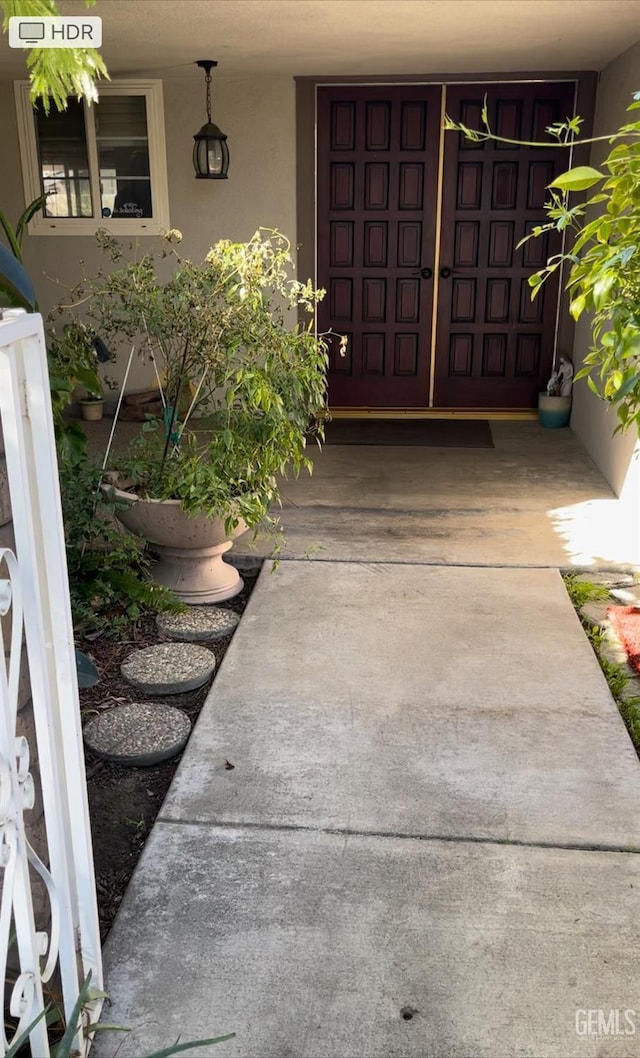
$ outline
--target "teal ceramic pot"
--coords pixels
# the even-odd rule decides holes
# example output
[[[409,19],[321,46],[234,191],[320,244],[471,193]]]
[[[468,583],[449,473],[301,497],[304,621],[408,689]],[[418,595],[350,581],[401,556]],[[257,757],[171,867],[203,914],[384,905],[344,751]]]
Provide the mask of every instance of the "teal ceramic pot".
[[[539,421],[542,426],[548,428],[559,428],[568,426],[570,418],[571,408],[571,395],[565,396],[549,396],[545,393],[539,394]]]

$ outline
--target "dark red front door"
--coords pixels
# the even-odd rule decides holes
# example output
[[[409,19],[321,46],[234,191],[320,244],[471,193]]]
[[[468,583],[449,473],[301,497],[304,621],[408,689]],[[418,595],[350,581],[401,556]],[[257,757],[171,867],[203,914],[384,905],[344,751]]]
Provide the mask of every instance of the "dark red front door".
[[[559,239],[537,238],[516,249],[520,239],[545,220],[544,203],[550,196],[548,185],[568,164],[567,153],[556,148],[519,147],[490,141],[478,144],[449,131],[445,136],[434,406],[442,408],[533,408],[549,377],[552,365],[558,291],[558,275],[546,283],[532,303],[528,279],[559,247]],[[486,94],[491,129],[508,139],[550,142],[546,127],[574,113],[574,83],[540,84],[460,85],[447,87],[446,112],[470,128],[481,128],[481,112]]]
[[[317,318],[321,329],[348,335],[348,355],[340,357],[337,341],[332,344],[329,383],[330,407],[409,408],[532,408],[549,375],[552,363],[558,292],[557,278],[532,303],[527,278],[559,247],[547,238],[533,240],[517,251],[518,240],[543,220],[548,183],[567,165],[566,153],[551,147],[531,148],[492,143],[472,144],[453,133],[445,133],[440,204],[438,190],[442,86],[349,86],[318,89],[318,283],[328,291]],[[447,85],[446,111],[469,127],[481,128],[481,109],[486,95],[492,128],[500,135],[517,140],[547,141],[546,127],[574,112],[574,82],[556,83]],[[432,350],[434,289],[438,291],[435,309],[436,343]],[[436,218],[440,209],[440,243],[436,254]]]
[[[421,275],[422,268],[433,270],[441,87],[352,87],[319,89],[318,97],[318,280],[327,292],[318,317],[320,330],[332,329],[348,337],[347,353],[341,358],[336,340],[332,343],[329,390],[330,406],[427,407],[429,390],[433,279]]]

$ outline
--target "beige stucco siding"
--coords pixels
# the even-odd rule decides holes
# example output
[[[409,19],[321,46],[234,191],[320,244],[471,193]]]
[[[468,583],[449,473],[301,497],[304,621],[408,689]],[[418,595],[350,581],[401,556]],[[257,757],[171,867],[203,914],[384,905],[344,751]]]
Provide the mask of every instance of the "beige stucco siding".
[[[279,229],[295,243],[295,96],[293,79],[286,77],[250,77],[226,80],[216,77],[213,87],[213,116],[228,136],[231,159],[228,181],[195,180],[191,159],[194,134],[206,118],[202,72],[188,67],[178,77],[166,78],[160,72],[144,71],[144,77],[162,77],[163,81],[171,225],[182,230],[184,254],[198,261],[218,238],[247,239],[260,225]],[[66,290],[51,280],[70,285],[79,279],[79,261],[84,259],[87,270],[94,271],[103,258],[91,236],[27,236],[24,256],[44,312],[63,299]],[[2,208],[15,220],[24,207],[12,82],[1,82],[0,87],[0,141],[4,144],[0,178]],[[130,379],[128,389],[144,388],[149,378],[146,369],[139,365]],[[108,372],[116,377],[121,373],[122,364]],[[140,245],[148,244],[151,240],[143,238]]]
[[[623,435],[612,436],[618,421],[614,411],[591,393],[584,382],[578,382],[574,388],[574,400],[571,424],[576,433],[617,494],[629,503],[629,516],[637,518],[640,507],[640,476],[637,451],[637,435],[633,430]],[[594,135],[604,135],[616,129],[625,118],[625,112],[634,91],[640,90],[640,41],[622,54],[602,71],[598,83]],[[589,320],[582,318],[577,325],[574,349],[574,360],[578,367],[590,345]],[[597,165],[610,149],[607,145],[595,144],[592,151],[592,163]]]

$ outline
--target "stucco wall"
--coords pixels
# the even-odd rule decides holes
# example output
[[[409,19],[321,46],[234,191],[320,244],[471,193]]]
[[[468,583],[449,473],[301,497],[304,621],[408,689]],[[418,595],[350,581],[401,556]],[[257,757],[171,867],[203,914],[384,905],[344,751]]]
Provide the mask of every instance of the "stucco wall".
[[[583,381],[575,385],[571,426],[617,494],[628,503],[630,516],[637,518],[640,510],[640,472],[637,436],[633,430],[623,435],[612,436],[618,421],[614,411],[591,393]],[[615,130],[625,118],[625,112],[634,91],[640,90],[640,41],[606,67],[601,73],[597,91],[596,112],[593,132],[594,136],[603,135]],[[574,349],[574,361],[578,366],[590,346],[589,320],[582,318],[577,325]],[[591,163],[597,166],[610,149],[606,143],[593,145]]]
[[[188,67],[177,76],[166,77],[162,71],[144,71],[144,77],[160,77],[163,81],[171,226],[183,232],[182,252],[195,261],[201,258],[218,238],[246,239],[260,226],[278,228],[295,243],[295,99],[293,79],[287,77],[213,78],[213,117],[228,136],[231,160],[228,181],[195,180],[191,159],[194,134],[206,118],[204,103],[204,82],[201,71]],[[36,287],[43,313],[64,298],[65,289],[52,280],[68,285],[78,281],[80,259],[91,272],[103,260],[91,236],[28,236],[25,241],[25,260]],[[0,207],[14,220],[24,207],[12,83],[0,82],[0,141],[3,145],[0,179]],[[145,388],[149,376],[141,364],[130,378],[128,389]],[[118,377],[119,372],[109,365],[109,374]],[[149,240],[143,237],[140,242],[143,247]]]

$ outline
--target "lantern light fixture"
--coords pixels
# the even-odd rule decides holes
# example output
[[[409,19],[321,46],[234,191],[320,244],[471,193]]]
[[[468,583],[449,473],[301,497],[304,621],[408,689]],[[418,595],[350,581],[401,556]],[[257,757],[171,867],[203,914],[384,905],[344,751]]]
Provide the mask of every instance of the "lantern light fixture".
[[[199,60],[194,64],[205,70],[207,122],[194,137],[193,160],[196,178],[201,179],[227,179],[229,162],[229,152],[227,144],[227,137],[211,119],[211,69],[218,65],[217,61],[209,60]]]

